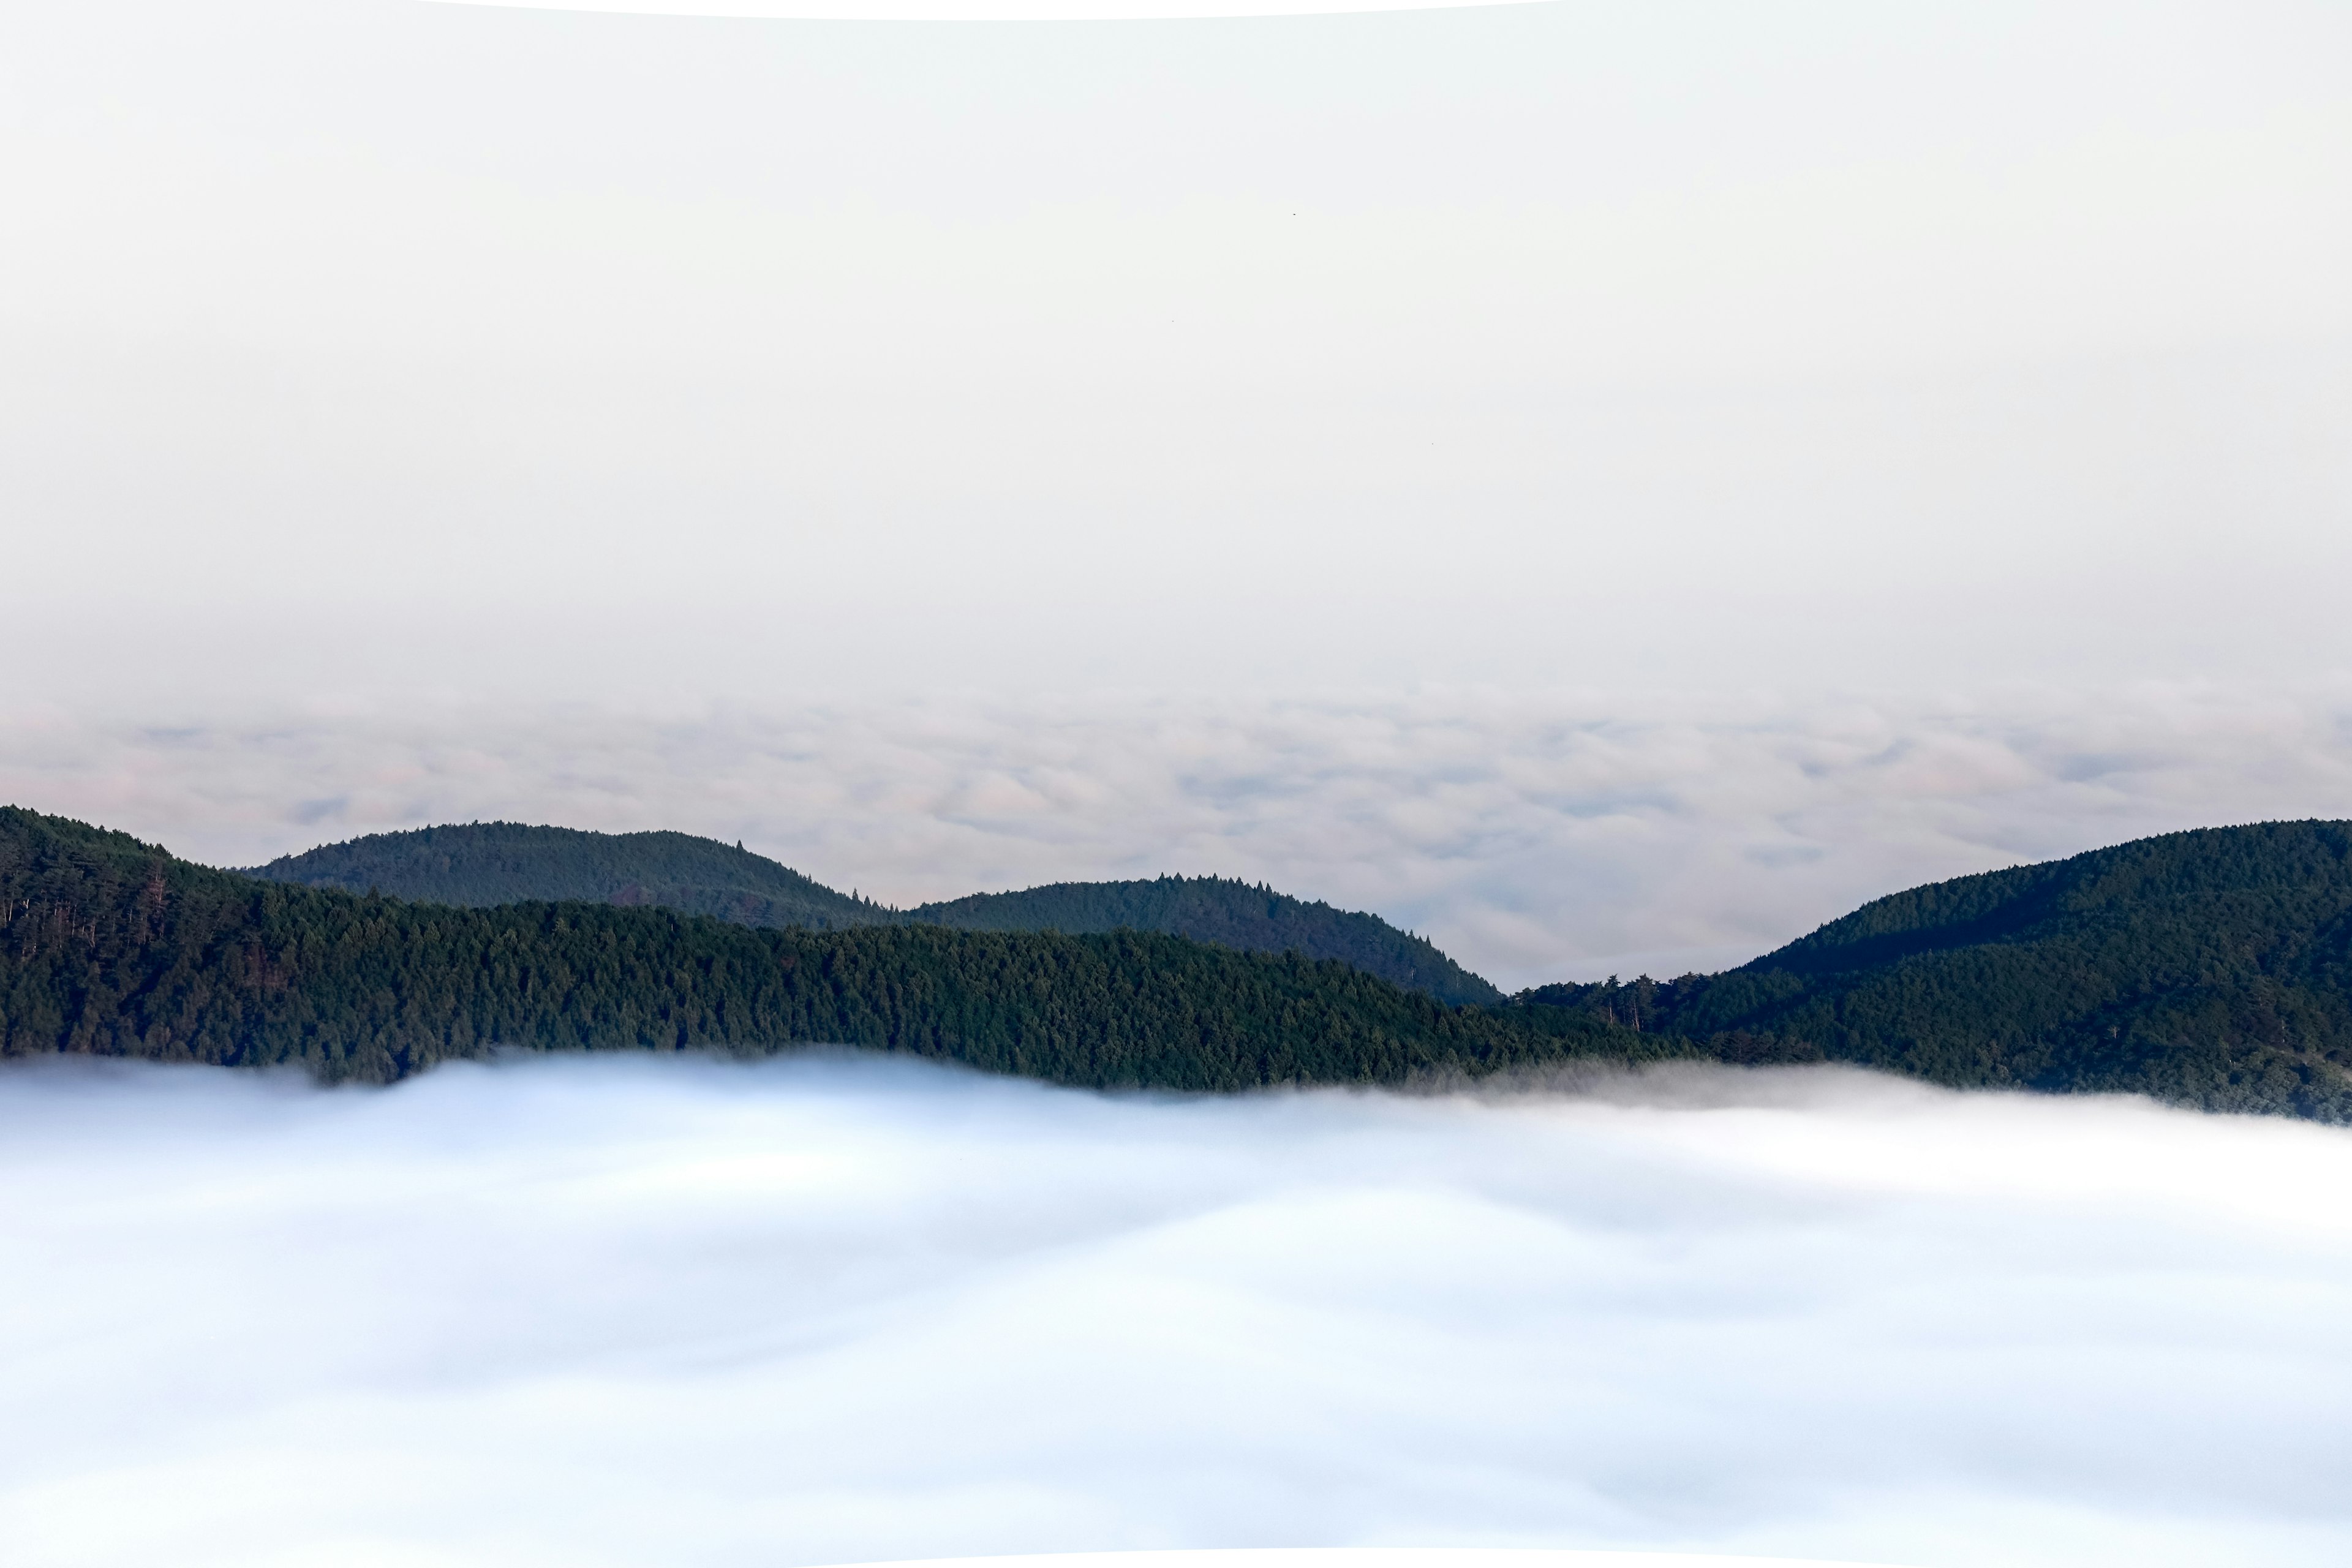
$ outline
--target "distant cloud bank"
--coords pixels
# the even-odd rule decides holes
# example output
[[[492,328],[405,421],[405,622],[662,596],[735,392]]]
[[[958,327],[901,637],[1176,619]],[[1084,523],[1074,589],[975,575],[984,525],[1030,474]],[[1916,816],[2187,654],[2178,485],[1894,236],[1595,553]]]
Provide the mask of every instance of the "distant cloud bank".
[[[758,1065],[604,1058],[449,1067],[389,1091],[317,1091],[288,1078],[77,1062],[1,1071],[0,1534],[11,1561],[85,1567],[326,1561],[573,1565],[794,1563],[1119,1547],[1377,1543],[1656,1547],[1988,1568],[2060,1564],[2339,1564],[2352,1551],[2339,1460],[2352,1442],[2350,1136],[2327,1129],[2171,1113],[2137,1103],[1958,1096],[1847,1073],[1700,1071],[1455,1099],[1316,1092],[1196,1101],[1087,1096],[884,1060],[814,1057]]]
[[[1466,691],[1354,699],[949,699],[660,714],[541,703],[245,710],[160,728],[42,710],[11,717],[0,752],[0,797],[129,830],[216,864],[241,864],[362,833],[440,822],[503,818],[611,830],[668,827],[738,840],[833,884],[901,903],[1063,879],[1216,872],[1383,914],[1509,987],[1563,977],[1716,968],[1756,955],[1870,898],[1922,881],[2057,856],[2159,831],[2263,818],[2352,816],[2352,685],[2295,689],[2217,685],[2000,692],[1976,699],[1733,700]]]

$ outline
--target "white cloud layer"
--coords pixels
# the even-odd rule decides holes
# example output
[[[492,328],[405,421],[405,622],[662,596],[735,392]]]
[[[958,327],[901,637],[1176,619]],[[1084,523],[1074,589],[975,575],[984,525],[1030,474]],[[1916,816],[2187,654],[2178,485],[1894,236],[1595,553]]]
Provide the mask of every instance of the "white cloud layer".
[[[1505,984],[1720,967],[1768,950],[1871,898],[1931,879],[2054,857],[2159,831],[2257,819],[2352,816],[2352,685],[2221,686],[1997,690],[1976,698],[1734,699],[1633,694],[1444,691],[1347,699],[947,699],[670,712],[517,704],[178,711],[168,727],[27,708],[0,724],[0,798],[118,827],[216,864],[246,864],[356,834],[441,822],[506,818],[616,831],[666,826],[746,843],[824,881],[900,903],[1062,879],[1220,872],[1383,914]]]
[[[2342,1563],[2352,1552],[2341,1457],[2351,1447],[2352,1136],[2307,1126],[2169,1112],[2135,1102],[1964,1097],[1840,1072],[1690,1072],[1479,1099],[1312,1093],[1191,1102],[1083,1095],[887,1061],[568,1059],[449,1068],[385,1092],[215,1071],[51,1063],[0,1072],[0,1552],[42,1568],[137,1564],[755,1564],[1087,1548],[1355,1543],[1635,1546],[1861,1558],[1947,1568]]]

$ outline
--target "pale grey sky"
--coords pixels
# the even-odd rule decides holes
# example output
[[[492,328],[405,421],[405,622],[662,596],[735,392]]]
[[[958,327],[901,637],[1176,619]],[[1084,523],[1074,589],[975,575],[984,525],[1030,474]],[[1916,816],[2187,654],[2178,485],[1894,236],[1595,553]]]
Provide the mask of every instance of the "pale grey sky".
[[[1552,5],[1286,20],[940,27],[626,16],[355,0],[12,6],[0,20],[0,457],[20,682],[81,703],[218,687],[770,696],[869,689],[1609,682],[2312,673],[2352,659],[2334,605],[2352,548],[2352,15],[2335,5]]]

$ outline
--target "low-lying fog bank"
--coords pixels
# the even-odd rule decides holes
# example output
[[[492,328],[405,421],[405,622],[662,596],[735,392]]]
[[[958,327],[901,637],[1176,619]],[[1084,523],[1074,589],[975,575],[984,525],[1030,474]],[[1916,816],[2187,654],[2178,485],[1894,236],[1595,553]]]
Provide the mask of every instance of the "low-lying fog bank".
[[[1212,1101],[1096,1097],[885,1060],[812,1057],[760,1065],[601,1057],[446,1068],[392,1090],[318,1090],[295,1079],[91,1063],[12,1065],[0,1079],[0,1556],[25,1563],[799,1563],[1092,1548],[1360,1543],[1637,1546],[1957,1564],[2339,1563],[2352,1559],[2342,1460],[2352,1442],[2352,1134],[2165,1111],[2134,1102],[1961,1097],[1845,1072],[1693,1070],[1481,1096],[1296,1093]]]

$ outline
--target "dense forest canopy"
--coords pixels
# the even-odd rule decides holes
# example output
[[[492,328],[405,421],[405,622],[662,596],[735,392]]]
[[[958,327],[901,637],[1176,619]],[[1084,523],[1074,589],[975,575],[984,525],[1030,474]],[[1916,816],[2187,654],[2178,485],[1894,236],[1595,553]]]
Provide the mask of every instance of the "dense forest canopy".
[[[843,931],[753,927],[651,907],[550,901],[472,909],[266,881],[195,866],[121,834],[7,807],[0,810],[0,1054],[88,1053],[238,1065],[300,1064],[327,1078],[383,1081],[499,1046],[548,1049],[715,1048],[769,1053],[798,1043],[835,1043],[918,1054],[1075,1085],[1223,1091],[1276,1083],[1397,1083],[1433,1070],[1478,1074],[1584,1055],[1664,1057],[1686,1051],[1577,1014],[1573,1029],[1528,1030],[1479,1009],[1453,1008],[1335,961],[1236,951],[1162,933],[1072,934],[957,931],[932,924],[868,926]]]
[[[1168,876],[1147,880],[1065,883],[923,905],[909,912],[912,918],[966,930],[1103,932],[1124,929],[1169,932],[1247,951],[1285,952],[1339,960],[1448,1003],[1497,1003],[1503,994],[1487,981],[1463,969],[1427,940],[1399,930],[1371,914],[1345,911],[1229,879]]]
[[[1480,1074],[1570,1060],[1847,1061],[1956,1085],[2142,1092],[2184,1104],[2352,1121],[2352,824],[2305,821],[2167,835],[2051,863],[1931,885],[1877,900],[1750,964],[1714,976],[1541,987],[1493,1005],[1450,1005],[1336,960],[1243,951],[1164,932],[966,930],[929,922],[776,928],[593,900],[459,907],[267,881],[192,865],[126,836],[15,808],[0,808],[0,1055],[70,1051],[233,1064],[299,1063],[326,1077],[383,1080],[496,1047],[773,1051],[814,1041],[906,1051],[1071,1084],[1220,1091],[1278,1083],[1401,1083],[1429,1073]]]
[[[1649,1031],[1720,1041],[1745,1036],[1816,1047],[1828,1057],[1965,1085],[2132,1089],[2210,1108],[2289,1110],[2346,1120],[2352,1055],[2352,823],[2308,821],[2197,830],[2148,838],[2056,861],[1935,883],[1876,900],[1775,952],[1723,974],[1621,984],[1547,986],[1522,995],[1521,1005],[1567,1006]]]
[[[765,857],[709,838],[669,831],[612,834],[503,822],[443,826],[368,836],[278,858],[244,874],[277,881],[467,907],[487,907],[520,901],[583,901],[657,905],[758,926],[803,926],[824,930],[887,921],[890,910],[837,891]]]
[[[1060,884],[1017,892],[975,895],[899,911],[845,894],[741,847],[674,832],[612,834],[500,822],[449,826],[369,836],[279,858],[246,873],[267,879],[468,907],[567,900],[661,906],[756,926],[835,930],[874,924],[928,923],[980,931],[1095,933],[1124,930],[1167,932],[1243,950],[1336,959],[1448,1003],[1501,1001],[1497,988],[1460,967],[1431,943],[1369,914],[1345,911],[1229,879],[1166,877],[1147,880]]]

